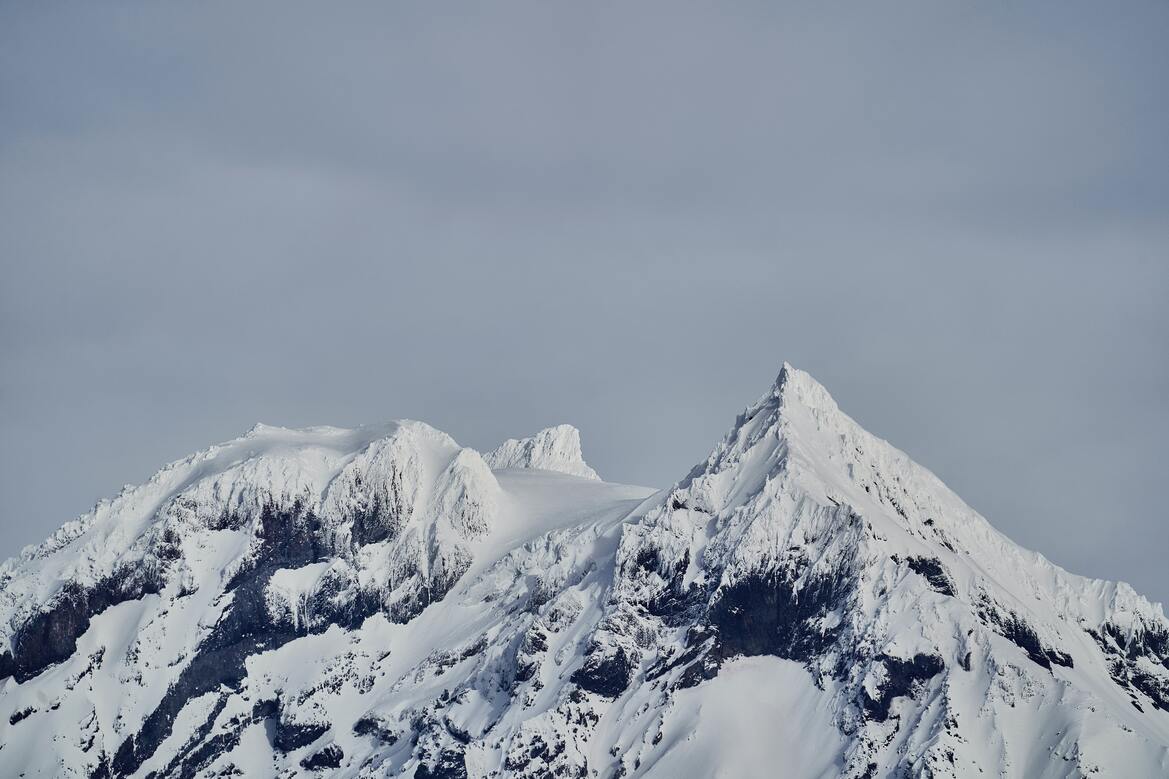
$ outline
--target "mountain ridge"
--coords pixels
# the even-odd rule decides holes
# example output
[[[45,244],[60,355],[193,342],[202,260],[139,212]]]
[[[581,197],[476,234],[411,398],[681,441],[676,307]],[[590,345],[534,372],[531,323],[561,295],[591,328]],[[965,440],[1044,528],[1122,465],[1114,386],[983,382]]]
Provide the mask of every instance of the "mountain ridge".
[[[1077,576],[1008,540],[922,466],[848,417],[813,377],[785,363],[772,387],[743,411],[710,455],[670,488],[660,491],[603,483],[582,459],[576,428],[561,425],[481,455],[422,422],[295,430],[265,426],[174,463],[0,566],[0,728],[6,729],[0,765],[37,775],[118,776],[310,775],[519,776],[667,775],[686,765],[736,766],[740,775],[767,775],[766,752],[690,708],[706,705],[761,738],[758,711],[817,722],[817,751],[792,758],[799,775],[1036,776],[1169,770],[1169,626],[1162,609],[1123,584]],[[9,740],[32,720],[56,747],[49,751]],[[770,689],[782,703],[736,707],[750,688]]]

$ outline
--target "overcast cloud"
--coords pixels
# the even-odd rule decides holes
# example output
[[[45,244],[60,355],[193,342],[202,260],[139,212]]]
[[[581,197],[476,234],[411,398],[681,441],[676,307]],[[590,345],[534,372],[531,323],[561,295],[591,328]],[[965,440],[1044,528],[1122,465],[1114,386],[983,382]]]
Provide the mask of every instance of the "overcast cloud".
[[[563,420],[581,427],[587,460],[608,480],[667,486],[703,457],[743,406],[765,391],[784,358],[816,375],[851,415],[928,466],[1009,536],[1079,573],[1128,580],[1154,599],[1169,600],[1164,446],[1169,437],[1169,4],[1152,3],[623,4],[349,5],[3,3],[0,16],[0,557],[10,554],[166,462],[263,422],[296,425],[421,418],[479,449]]]

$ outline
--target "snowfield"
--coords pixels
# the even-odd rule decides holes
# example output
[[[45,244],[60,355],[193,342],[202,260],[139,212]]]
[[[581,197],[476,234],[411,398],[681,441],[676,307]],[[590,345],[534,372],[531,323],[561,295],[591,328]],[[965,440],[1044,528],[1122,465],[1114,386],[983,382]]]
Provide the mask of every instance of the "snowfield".
[[[773,387],[743,412],[706,460],[666,491],[606,483],[583,461],[578,431],[562,424],[481,455],[425,424],[407,421],[355,429],[256,427],[246,435],[167,466],[144,485],[130,487],[0,568],[0,775],[116,777],[545,777],[968,777],[1169,776],[1169,619],[1125,584],[1077,577],[1005,538],[925,469],[851,420],[810,376],[786,365]]]

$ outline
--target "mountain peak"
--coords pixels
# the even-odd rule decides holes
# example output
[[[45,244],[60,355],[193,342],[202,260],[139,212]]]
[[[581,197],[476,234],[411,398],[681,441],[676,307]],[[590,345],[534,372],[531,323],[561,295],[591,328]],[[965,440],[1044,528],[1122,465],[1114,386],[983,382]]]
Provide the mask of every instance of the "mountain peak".
[[[104,502],[27,555],[0,565],[0,775],[215,776],[237,773],[427,776],[698,775],[773,776],[777,754],[792,777],[1163,775],[1169,742],[1169,624],[1162,611],[1124,584],[1079,578],[1009,541],[922,466],[851,419],[812,376],[785,363],[771,387],[739,416],[725,438],[689,476],[662,492],[602,483],[581,456],[579,431],[563,424],[505,443],[483,457],[423,423],[402,421],[351,429],[262,427],[167,466],[147,483]],[[802,722],[799,743],[774,742],[775,722]],[[539,477],[506,469],[546,469],[584,478]]]
[[[581,448],[579,431],[571,425],[562,424],[539,431],[532,436],[520,439],[509,439],[483,457],[492,469],[521,468],[551,470],[599,481],[599,475],[584,461]]]
[[[807,372],[799,369],[784,361],[781,369],[770,391],[761,399],[761,403],[771,401],[783,406],[789,406],[795,404],[822,411],[839,411],[838,406],[825,387]]]
[[[697,464],[680,484],[686,487],[701,475],[731,470],[739,471],[735,477],[740,486],[733,494],[746,495],[759,488],[785,460],[792,435],[806,435],[822,428],[841,430],[860,430],[859,426],[842,412],[826,389],[808,373],[785,362],[769,390],[741,412],[730,429],[704,462]],[[751,450],[756,451],[757,466],[741,473],[739,465]]]

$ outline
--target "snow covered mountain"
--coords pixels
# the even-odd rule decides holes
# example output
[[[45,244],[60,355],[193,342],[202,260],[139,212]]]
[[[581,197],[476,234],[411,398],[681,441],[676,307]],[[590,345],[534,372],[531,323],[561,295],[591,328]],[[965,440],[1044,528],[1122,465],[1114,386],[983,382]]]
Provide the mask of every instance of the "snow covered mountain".
[[[811,377],[786,365],[774,386],[743,413],[711,455],[668,491],[603,483],[581,457],[578,432],[563,425],[481,455],[418,421],[346,430],[265,427],[167,466],[144,485],[127,489],[0,568],[0,776],[317,776],[514,777],[717,776],[1169,776],[1169,619],[1125,584],[1077,577],[1007,540],[926,470],[849,419]]]
[[[598,474],[583,460],[579,432],[576,428],[564,424],[541,431],[532,437],[521,439],[509,439],[483,458],[492,469],[531,468],[557,471],[585,478],[600,480]]]

